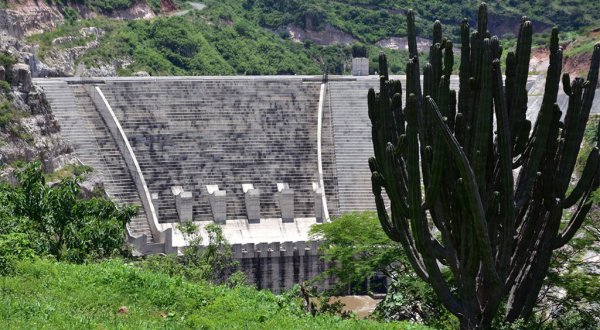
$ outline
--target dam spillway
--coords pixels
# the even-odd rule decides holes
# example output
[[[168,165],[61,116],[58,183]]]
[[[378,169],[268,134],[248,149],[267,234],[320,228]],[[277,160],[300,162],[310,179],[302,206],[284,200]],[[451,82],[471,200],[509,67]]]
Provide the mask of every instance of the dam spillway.
[[[190,220],[201,226],[219,222],[244,270],[258,286],[278,290],[318,274],[326,267],[318,259],[317,244],[309,240],[308,231],[311,225],[347,212],[375,209],[367,160],[373,155],[366,97],[368,88],[378,89],[379,77],[332,77],[325,83],[320,77],[306,76],[238,77],[149,77],[81,79],[75,78],[37,79],[33,82],[43,88],[64,137],[69,140],[82,163],[93,167],[104,183],[106,194],[116,202],[138,205],[141,210],[128,226],[129,240],[139,254],[176,252],[187,243],[177,229],[177,223]],[[530,88],[540,85],[535,76],[530,78]],[[457,80],[452,78],[451,88],[458,89]],[[530,103],[537,99],[532,93]]]

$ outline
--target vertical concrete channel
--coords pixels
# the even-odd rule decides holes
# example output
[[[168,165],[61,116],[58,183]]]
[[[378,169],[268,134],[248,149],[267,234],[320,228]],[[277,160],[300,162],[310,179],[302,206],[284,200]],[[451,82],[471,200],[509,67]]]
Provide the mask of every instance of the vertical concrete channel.
[[[128,168],[133,178],[147,216],[149,225],[153,235],[158,242],[165,243],[165,252],[168,252],[172,242],[170,242],[172,233],[161,230],[156,211],[148,188],[139,164],[127,137],[119,121],[99,86],[89,87],[88,91],[97,109],[103,118],[115,140],[126,162]]]
[[[324,106],[327,83],[323,82],[320,88],[320,94],[318,108],[318,118],[317,139],[318,167],[319,185],[321,189],[322,202],[323,214],[323,222],[329,222],[330,220],[328,208],[324,183],[323,175],[322,152],[322,139],[323,117],[323,110]]]

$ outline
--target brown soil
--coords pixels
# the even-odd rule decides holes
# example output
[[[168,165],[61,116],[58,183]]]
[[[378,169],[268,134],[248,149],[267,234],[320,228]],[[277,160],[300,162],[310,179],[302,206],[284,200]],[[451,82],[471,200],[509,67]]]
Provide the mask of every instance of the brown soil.
[[[580,76],[585,77],[589,69],[592,53],[582,53],[575,56],[567,57],[563,58],[563,73],[569,73],[571,77]],[[538,48],[532,50],[530,65],[530,72],[535,72],[545,74],[549,64],[549,50],[546,48]],[[563,49],[568,50],[569,44],[563,45]]]
[[[591,58],[592,54],[590,53],[583,53],[572,57],[566,58],[563,65],[563,72],[568,73],[573,77],[575,76],[579,76],[586,77],[591,62]]]

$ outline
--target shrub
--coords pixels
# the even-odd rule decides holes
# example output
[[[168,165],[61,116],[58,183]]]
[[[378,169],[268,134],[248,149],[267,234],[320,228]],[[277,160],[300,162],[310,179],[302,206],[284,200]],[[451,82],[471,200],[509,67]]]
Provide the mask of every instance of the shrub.
[[[6,185],[0,186],[0,195],[2,203],[0,207],[0,228],[7,228],[1,234],[23,234],[42,238],[37,240],[42,246],[35,249],[38,254],[49,253],[60,259],[78,262],[109,257],[117,254],[122,256],[128,252],[124,248],[126,232],[125,225],[137,211],[134,207],[119,207],[108,199],[96,198],[85,200],[80,198],[79,177],[67,177],[51,187],[47,186],[40,162],[33,162],[18,170],[16,175],[19,183],[17,187]]]

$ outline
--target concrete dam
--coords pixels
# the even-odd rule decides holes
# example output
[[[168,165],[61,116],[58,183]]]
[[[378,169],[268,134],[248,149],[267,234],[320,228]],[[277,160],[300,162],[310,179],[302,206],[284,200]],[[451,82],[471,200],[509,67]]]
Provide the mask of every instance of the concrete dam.
[[[310,226],[348,212],[375,209],[367,160],[372,155],[371,130],[367,110],[367,90],[372,87],[378,90],[379,77],[332,77],[325,83],[320,76],[238,77],[140,77],[83,79],[75,78],[38,79],[33,82],[43,88],[64,137],[69,140],[82,164],[91,166],[102,179],[107,195],[116,202],[138,205],[140,211],[128,225],[128,239],[136,254],[175,253],[188,244],[176,225],[184,221],[192,221],[202,227],[212,223],[220,224],[242,268],[259,288],[267,288],[276,292],[313,277],[328,266],[319,260],[318,243],[310,240],[308,233]],[[533,75],[530,79],[530,104],[537,102],[536,86],[543,88],[543,82]],[[452,89],[458,89],[457,79],[452,79]],[[404,76],[394,77],[404,82]]]

